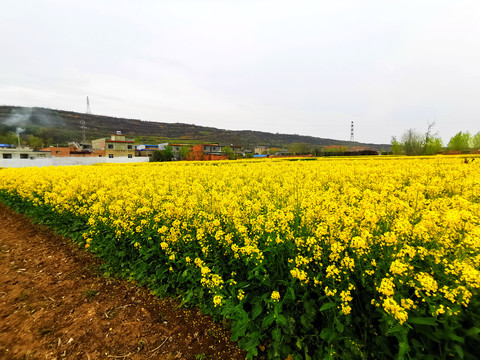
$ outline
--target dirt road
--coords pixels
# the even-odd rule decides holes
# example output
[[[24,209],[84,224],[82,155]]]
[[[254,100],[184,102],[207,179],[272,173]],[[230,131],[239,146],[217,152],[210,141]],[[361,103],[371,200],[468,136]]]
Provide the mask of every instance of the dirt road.
[[[236,344],[229,340],[229,332],[195,309],[180,308],[174,300],[161,300],[149,294],[147,290],[117,279],[102,277],[99,271],[99,261],[67,239],[57,236],[45,227],[31,224],[29,220],[0,204],[0,359],[185,359],[245,359],[245,353],[239,350]]]

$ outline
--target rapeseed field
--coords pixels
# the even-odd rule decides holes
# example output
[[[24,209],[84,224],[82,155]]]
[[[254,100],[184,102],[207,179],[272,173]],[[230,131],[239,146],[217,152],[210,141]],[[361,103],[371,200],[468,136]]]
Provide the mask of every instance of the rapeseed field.
[[[234,340],[247,350],[249,359],[263,353],[271,359],[475,358],[480,334],[480,157],[466,163],[463,157],[436,156],[432,157],[384,157],[293,160],[270,159],[258,161],[188,162],[6,169],[0,171],[0,200],[48,223],[52,223],[67,234],[78,232],[77,243],[107,260],[105,271],[147,285],[158,295],[181,295],[184,305],[194,304],[216,317],[229,319]]]

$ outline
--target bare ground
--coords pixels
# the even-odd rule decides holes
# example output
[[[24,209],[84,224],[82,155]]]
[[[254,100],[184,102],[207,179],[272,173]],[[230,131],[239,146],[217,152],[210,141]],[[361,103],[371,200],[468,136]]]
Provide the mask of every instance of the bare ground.
[[[99,269],[100,262],[91,255],[68,240],[57,235],[45,227],[33,224],[25,217],[0,204],[0,359],[158,359],[162,360],[177,359],[245,359],[245,353],[238,349],[237,344],[231,341],[229,332],[221,325],[202,315],[198,309],[180,308],[178,302],[172,299],[159,299],[151,295],[148,290],[121,280],[101,276]]]

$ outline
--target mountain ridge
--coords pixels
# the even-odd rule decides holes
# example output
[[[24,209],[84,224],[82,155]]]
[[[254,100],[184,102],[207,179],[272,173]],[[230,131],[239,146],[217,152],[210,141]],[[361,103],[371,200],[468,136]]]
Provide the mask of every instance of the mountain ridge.
[[[372,148],[377,150],[390,148],[390,144],[378,144],[354,142],[305,135],[272,133],[263,131],[247,130],[229,130],[191,124],[158,122],[82,113],[77,112],[36,107],[24,107],[0,105],[0,135],[21,131],[22,136],[31,135],[41,138],[44,143],[65,144],[71,141],[82,142],[83,132],[81,127],[82,121],[85,125],[86,140],[107,137],[111,134],[120,131],[128,137],[133,138],[139,143],[149,143],[170,142],[187,143],[214,142],[223,145],[241,145],[247,148],[252,148],[256,146],[278,147],[283,148],[295,143],[304,143],[314,146],[360,146]]]

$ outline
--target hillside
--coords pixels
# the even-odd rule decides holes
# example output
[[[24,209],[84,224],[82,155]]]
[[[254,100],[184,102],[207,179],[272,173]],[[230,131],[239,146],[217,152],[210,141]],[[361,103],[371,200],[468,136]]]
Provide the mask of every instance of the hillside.
[[[116,131],[120,131],[140,143],[180,142],[184,143],[207,142],[217,142],[223,145],[235,144],[251,148],[262,145],[273,147],[287,147],[293,143],[306,143],[310,145],[323,146],[333,145],[366,146],[377,149],[390,149],[390,144],[368,144],[330,139],[307,136],[282,134],[276,134],[265,132],[246,130],[241,131],[220,129],[189,124],[156,122],[111,117],[42,108],[31,108],[8,106],[0,106],[0,136],[6,141],[8,133],[20,132],[22,139],[32,135],[41,139],[44,144],[65,144],[71,141],[82,141],[81,121],[85,122],[86,128],[85,132],[87,140],[104,137]]]

